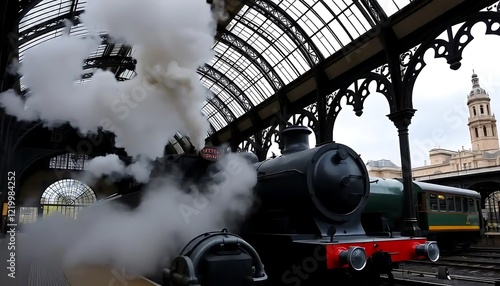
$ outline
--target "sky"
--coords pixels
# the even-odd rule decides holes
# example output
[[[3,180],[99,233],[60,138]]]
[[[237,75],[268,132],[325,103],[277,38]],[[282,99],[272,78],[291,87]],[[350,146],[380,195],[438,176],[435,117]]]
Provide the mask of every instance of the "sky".
[[[445,59],[433,59],[433,51],[429,50],[425,57],[427,65],[418,77],[414,89],[413,106],[416,111],[409,129],[412,160],[412,167],[424,166],[425,161],[429,162],[428,153],[430,149],[438,147],[450,150],[471,149],[468,125],[467,95],[472,88],[471,78],[473,69],[478,76],[480,85],[489,93],[491,100],[491,108],[494,114],[500,114],[500,57],[498,50],[500,43],[500,37],[491,35],[485,36],[484,28],[479,24],[473,28],[474,40],[464,49],[462,64],[459,70],[455,71],[450,69]],[[400,166],[399,141],[396,127],[386,116],[389,112],[389,106],[382,94],[372,94],[366,99],[364,112],[361,117],[357,117],[352,111],[343,109],[338,117],[334,131],[334,140],[348,145],[358,152],[364,161],[371,160],[388,159]]]
[[[485,25],[478,24],[473,27],[472,32],[474,38],[463,51],[463,58],[461,67],[455,71],[450,69],[445,59],[434,59],[432,50],[427,51],[425,57],[427,65],[421,72],[417,79],[414,87],[413,106],[416,111],[409,129],[410,147],[412,159],[412,167],[419,167],[429,163],[428,150],[438,147],[450,150],[471,149],[470,137],[467,124],[469,116],[466,103],[468,94],[472,88],[471,78],[473,69],[478,76],[480,85],[489,93],[491,100],[491,108],[494,114],[500,114],[500,57],[498,50],[500,43],[500,37],[492,35],[485,35]],[[365,99],[363,116],[357,117],[350,106],[345,107],[345,99],[342,104],[343,108],[338,117],[334,128],[333,137],[336,142],[348,145],[360,154],[365,163],[369,160],[389,159],[397,165],[401,166],[399,143],[397,129],[387,116],[390,112],[388,104],[383,94],[373,93]],[[314,146],[316,140],[311,136],[309,145]],[[279,151],[275,145],[270,148],[279,155]]]

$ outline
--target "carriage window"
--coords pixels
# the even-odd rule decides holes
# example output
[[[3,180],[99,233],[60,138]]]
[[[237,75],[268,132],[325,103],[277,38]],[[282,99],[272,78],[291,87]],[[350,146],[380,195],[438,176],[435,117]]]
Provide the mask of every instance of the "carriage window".
[[[433,211],[437,211],[438,209],[438,207],[437,196],[433,194],[429,194],[429,199],[430,209]]]
[[[447,211],[446,205],[446,201],[444,196],[443,195],[439,195],[438,197],[439,201],[439,210],[442,211]]]
[[[468,212],[468,200],[466,198],[462,198],[463,212]]]
[[[475,208],[474,199],[471,198],[467,200],[469,200],[469,212],[476,212]]]
[[[455,197],[455,203],[456,211],[458,212],[462,212],[462,207],[461,198],[459,197]]]
[[[447,210],[450,211],[455,211],[455,206],[454,197],[450,196],[448,196],[446,197],[447,205]]]

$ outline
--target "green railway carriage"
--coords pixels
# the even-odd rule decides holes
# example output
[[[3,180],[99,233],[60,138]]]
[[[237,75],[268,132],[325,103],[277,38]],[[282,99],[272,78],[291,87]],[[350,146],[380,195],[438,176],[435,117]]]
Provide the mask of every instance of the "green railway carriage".
[[[482,222],[480,212],[480,193],[470,190],[421,182],[413,182],[413,189],[417,206],[417,216],[419,227],[429,239],[438,241],[442,247],[454,247],[458,245],[468,245],[480,237],[482,228]],[[363,217],[364,225],[369,233],[381,228],[378,222],[382,222],[383,230],[399,231],[404,214],[403,209],[404,204],[403,185],[400,180],[390,179],[371,178],[370,196]]]
[[[475,240],[480,238],[482,227],[482,223],[480,211],[480,205],[481,197],[478,192],[470,190],[421,182],[414,182],[413,185],[417,195],[418,205],[418,215],[419,225],[421,229],[428,232],[428,237],[439,241],[443,247],[454,247],[458,244],[467,246]]]

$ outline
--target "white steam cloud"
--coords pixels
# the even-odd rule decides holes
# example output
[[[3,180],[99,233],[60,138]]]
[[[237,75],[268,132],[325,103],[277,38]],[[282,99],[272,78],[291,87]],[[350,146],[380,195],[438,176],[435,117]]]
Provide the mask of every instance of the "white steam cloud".
[[[214,56],[211,49],[215,32],[214,17],[205,1],[191,0],[89,0],[81,20],[93,36],[84,39],[66,36],[49,41],[27,51],[19,71],[23,76],[23,81],[31,90],[30,96],[25,100],[11,91],[0,95],[0,105],[10,114],[21,120],[42,120],[47,126],[52,127],[68,122],[84,134],[95,133],[99,128],[116,133],[117,147],[123,147],[128,154],[133,157],[140,155],[146,156],[153,160],[163,155],[165,144],[178,132],[188,135],[198,150],[203,147],[208,128],[208,121],[200,112],[205,97],[205,89],[199,81],[196,69]],[[137,60],[136,77],[126,82],[118,82],[112,73],[99,70],[94,73],[91,81],[75,85],[74,82],[84,74],[82,64],[101,43],[98,31],[104,31],[115,40],[133,46],[135,50],[133,57]]]
[[[130,211],[122,206],[97,205],[81,211],[76,221],[55,215],[43,219],[38,223],[28,226],[25,235],[20,237],[20,257],[34,262],[57,263],[65,267],[70,267],[83,264],[107,264],[119,269],[126,269],[127,273],[147,275],[169,266],[169,262],[189,240],[204,232],[236,227],[245,217],[252,204],[252,189],[256,183],[256,171],[244,158],[237,154],[230,154],[216,164],[223,170],[217,174],[218,183],[196,192],[188,194],[175,183],[173,177],[159,179],[152,184],[145,194],[141,203],[135,211]]]
[[[138,181],[147,182],[151,171],[150,162],[163,155],[165,144],[178,132],[188,135],[198,150],[204,145],[209,123],[201,113],[202,104],[205,99],[205,91],[195,70],[213,57],[211,49],[215,32],[214,17],[221,16],[220,4],[216,10],[217,15],[213,16],[209,5],[202,0],[87,0],[86,10],[80,19],[94,36],[83,39],[66,36],[46,42],[28,51],[18,71],[31,92],[27,100],[11,91],[0,94],[0,104],[7,112],[21,120],[41,120],[47,127],[55,127],[67,122],[84,134],[92,134],[101,129],[116,133],[116,147],[122,147],[136,161],[127,167],[115,154],[95,158],[88,163],[91,178],[107,175],[117,179],[125,175],[134,176]],[[256,171],[238,155],[230,154],[218,163],[224,171],[218,174],[219,183],[211,187],[207,196],[200,192],[188,194],[175,183],[175,176],[151,181],[144,200],[134,212],[118,206],[98,205],[80,211],[76,220],[54,215],[41,219],[37,223],[26,226],[24,235],[19,238],[19,255],[24,258],[45,263],[52,261],[68,267],[84,263],[107,264],[117,267],[126,267],[127,271],[142,274],[157,270],[173,257],[186,242],[200,233],[233,226],[243,219],[252,202],[252,189],[256,182]],[[120,83],[113,73],[97,70],[89,82],[74,84],[85,73],[81,65],[102,41],[95,31],[105,30],[114,39],[134,47],[137,77]]]
[[[128,176],[133,177],[140,183],[148,183],[153,167],[149,160],[138,160],[127,166],[125,164],[116,154],[107,154],[109,155],[96,157],[88,161],[87,164],[88,173],[84,173],[77,178],[87,184],[94,184],[99,177],[108,176],[110,182],[118,181]]]

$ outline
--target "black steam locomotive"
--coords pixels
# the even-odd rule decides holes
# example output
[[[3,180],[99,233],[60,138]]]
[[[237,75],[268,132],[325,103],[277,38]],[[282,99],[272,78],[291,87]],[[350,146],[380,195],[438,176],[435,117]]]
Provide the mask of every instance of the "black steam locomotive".
[[[164,285],[185,285],[197,275],[205,282],[195,282],[203,286],[215,285],[241,285],[267,281],[265,285],[322,285],[329,280],[339,282],[339,276],[375,282],[384,273],[390,275],[394,263],[421,258],[427,258],[435,262],[439,257],[439,250],[435,242],[429,242],[425,238],[405,237],[386,228],[383,222],[370,228],[370,234],[366,233],[361,222],[361,216],[370,193],[370,180],[364,163],[356,152],[345,145],[332,142],[313,148],[309,148],[308,137],[311,131],[305,127],[291,126],[282,131],[283,148],[281,156],[260,162],[251,154],[245,154],[254,165],[258,178],[254,191],[258,199],[254,210],[236,234],[221,232],[204,234],[194,240],[173,263],[171,267],[164,270]],[[171,165],[180,166],[186,176],[181,179],[209,180],[209,176],[203,176],[208,172],[215,172],[214,163],[222,154],[213,147],[208,147],[196,155],[169,155],[162,164],[166,169],[159,169],[158,175],[169,171]],[[235,278],[226,284],[222,283],[224,274],[228,275],[241,274],[245,281],[240,284],[234,284],[240,278]],[[138,194],[121,195],[120,200],[138,202]],[[218,275],[216,281],[205,277]],[[227,243],[229,249],[218,249]]]

